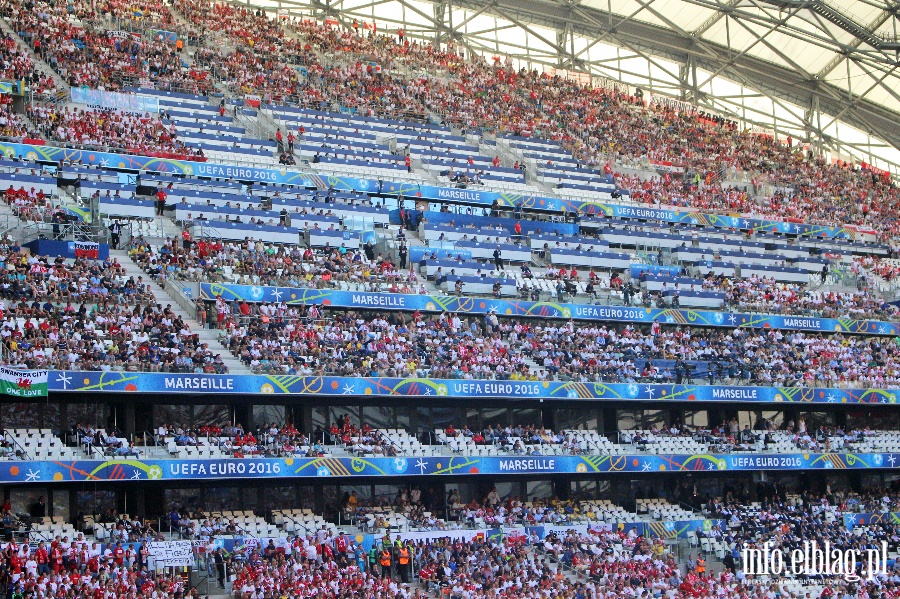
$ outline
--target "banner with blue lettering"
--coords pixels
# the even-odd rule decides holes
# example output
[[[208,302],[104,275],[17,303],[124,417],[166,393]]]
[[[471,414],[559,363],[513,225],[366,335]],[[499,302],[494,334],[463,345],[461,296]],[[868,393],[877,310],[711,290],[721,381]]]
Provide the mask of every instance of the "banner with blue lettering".
[[[659,455],[641,453],[628,455],[548,456],[527,457],[471,456],[460,455],[435,457],[357,458],[342,457],[237,459],[143,460],[134,458],[64,462],[38,461],[9,461],[0,463],[0,483],[46,483],[55,481],[214,480],[220,479],[397,477],[408,476],[510,475],[590,474],[652,472],[741,471],[768,471],[900,468],[900,454],[839,454],[785,454],[751,455],[747,454]]]
[[[385,310],[486,314],[492,310],[501,316],[513,316],[615,322],[654,323],[735,328],[778,329],[829,332],[860,333],[872,335],[896,335],[900,329],[900,324],[891,322],[706,311],[687,309],[586,305],[467,297],[354,292],[336,290],[201,283],[200,294],[202,299],[213,300],[220,296],[228,301],[243,300],[250,302],[285,302],[289,304],[314,304],[352,309],[370,308]]]
[[[545,400],[668,401],[766,403],[818,403],[895,404],[900,389],[860,389],[652,384],[581,382],[399,378],[272,375],[218,375],[130,372],[49,371],[48,392],[115,392],[265,395],[276,394],[308,396],[366,396],[476,398],[507,398]]]

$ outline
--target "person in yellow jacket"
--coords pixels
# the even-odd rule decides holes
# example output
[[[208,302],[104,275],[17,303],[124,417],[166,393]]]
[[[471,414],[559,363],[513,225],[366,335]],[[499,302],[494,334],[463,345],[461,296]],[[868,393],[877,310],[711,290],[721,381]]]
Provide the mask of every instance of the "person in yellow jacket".
[[[696,562],[696,570],[699,577],[704,577],[706,572],[706,568],[705,561],[701,555]]]

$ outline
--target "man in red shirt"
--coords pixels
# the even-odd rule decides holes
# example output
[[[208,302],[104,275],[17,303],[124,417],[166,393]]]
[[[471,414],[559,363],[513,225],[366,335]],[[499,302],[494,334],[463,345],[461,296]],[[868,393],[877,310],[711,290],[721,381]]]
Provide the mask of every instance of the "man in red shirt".
[[[344,531],[341,531],[339,535],[335,540],[335,549],[339,555],[344,555],[347,553],[348,546],[348,542],[346,537]]]
[[[50,554],[51,564],[51,568],[54,573],[58,573],[62,570],[63,566],[63,554],[61,549],[58,544],[52,546]]]
[[[121,545],[121,542],[118,542],[112,552],[112,556],[114,561],[117,566],[123,565],[125,552]]]
[[[163,216],[166,204],[167,195],[164,190],[160,188],[156,193],[157,209],[156,215]]]
[[[41,542],[35,552],[35,560],[37,564],[37,571],[38,575],[49,574],[50,572],[49,562],[50,558],[44,542]]]

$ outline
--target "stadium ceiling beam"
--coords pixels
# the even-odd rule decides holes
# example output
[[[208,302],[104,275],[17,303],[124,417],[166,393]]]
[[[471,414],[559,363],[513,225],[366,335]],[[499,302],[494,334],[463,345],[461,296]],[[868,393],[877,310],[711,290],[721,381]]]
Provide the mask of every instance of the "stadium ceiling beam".
[[[568,25],[574,33],[590,40],[609,39],[613,44],[683,64],[692,56],[697,66],[769,96],[803,107],[811,106],[813,96],[819,96],[819,110],[830,115],[841,113],[846,103],[847,91],[817,77],[746,54],[735,60],[726,59],[732,52],[725,46],[691,35],[686,36],[668,28],[628,18],[597,8],[543,0],[490,0],[488,12],[495,16],[530,27],[539,26],[556,31],[565,30]],[[900,150],[900,113],[864,98],[857,101],[854,110],[845,115],[844,122],[882,139]],[[477,11],[486,5],[482,0],[450,0],[453,6],[464,10]],[[722,3],[706,0],[688,0],[696,5],[716,9]],[[867,56],[883,63],[887,61],[884,56]],[[759,15],[754,15],[754,21],[760,21]],[[732,16],[738,17],[736,8]]]
[[[717,11],[713,14],[703,23],[691,32],[691,35],[696,38],[699,38],[722,19],[727,17],[742,0],[730,0],[726,3],[716,2],[718,5]]]
[[[841,63],[844,58],[852,59],[852,54],[847,54],[837,53],[831,61],[822,68],[817,74],[820,79],[824,79]],[[881,27],[893,16],[894,12],[890,9],[883,11],[873,20],[868,24],[867,29],[870,31],[876,31]],[[850,44],[854,48],[858,48],[863,44],[862,40],[858,38],[854,38]]]
[[[811,74],[808,73],[778,49],[765,40],[770,34],[779,29],[787,19],[795,15],[801,8],[797,8],[792,12],[781,20],[768,25],[768,30],[761,34],[748,26],[739,19],[735,21],[756,39],[739,53],[731,57],[720,67],[709,75],[698,87],[702,87],[711,81],[729,67],[733,65],[746,55],[758,44],[763,44],[792,66],[799,73],[811,77]]]
[[[874,80],[871,86],[864,92],[851,99],[840,112],[832,116],[831,120],[826,124],[824,128],[828,127],[832,124],[838,122],[844,114],[854,109],[860,100],[864,99],[869,92],[880,86],[887,90],[891,94],[900,102],[900,96],[888,86],[885,86],[883,83],[886,78],[894,73],[899,65],[884,73],[881,77],[876,79],[875,75],[862,67],[866,74]]]

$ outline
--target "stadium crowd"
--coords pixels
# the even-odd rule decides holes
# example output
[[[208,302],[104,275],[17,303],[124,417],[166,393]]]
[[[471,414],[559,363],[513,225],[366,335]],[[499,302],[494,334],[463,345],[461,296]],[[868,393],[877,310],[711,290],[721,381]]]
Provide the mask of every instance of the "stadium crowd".
[[[738,328],[728,331],[663,326],[658,322],[649,327],[564,323],[537,323],[488,314],[484,318],[451,314],[434,315],[393,313],[381,314],[330,311],[314,305],[256,304],[240,301],[227,302],[220,296],[210,308],[223,331],[224,342],[231,352],[255,370],[303,375],[324,374],[355,376],[427,376],[431,378],[481,378],[578,381],[677,382],[698,378],[723,383],[800,386],[890,386],[900,381],[897,358],[898,346],[889,339]]]
[[[175,239],[168,239],[156,248],[138,236],[131,244],[130,255],[145,271],[161,280],[179,280],[313,288],[338,288],[342,286],[359,290],[379,291],[381,283],[387,283],[391,292],[422,294],[428,293],[414,268],[401,271],[393,261],[365,246],[360,250],[350,250],[343,247],[314,249],[284,246],[247,239],[241,242],[226,242],[200,239],[186,247]],[[699,290],[724,291],[727,307],[737,311],[855,319],[876,318],[889,320],[897,316],[898,308],[867,292],[810,292],[803,285],[782,283],[755,275],[742,279],[707,274]],[[541,277],[560,282],[585,280],[591,283],[589,294],[603,288],[622,289],[621,279],[603,276],[593,270],[587,273],[550,267]],[[632,303],[650,305],[652,298],[650,293],[643,294],[635,287]],[[531,268],[522,270],[532,276]],[[679,290],[677,283],[672,289]]]
[[[264,12],[195,0],[180,0],[173,6],[198,30],[212,33],[197,53],[198,63],[210,65],[202,75],[182,66],[175,48],[155,38],[123,38],[77,28],[68,19],[70,12],[92,23],[97,10],[81,1],[68,8],[39,2],[36,11],[14,11],[8,0],[0,9],[33,47],[74,84],[102,84],[109,90],[117,85],[112,75],[138,78],[155,86],[208,91],[211,78],[217,78],[237,91],[259,95],[267,102],[292,102],[320,108],[339,106],[381,116],[422,115],[433,111],[466,127],[486,127],[508,133],[542,136],[559,142],[588,167],[606,170],[610,163],[618,184],[640,202],[755,214],[772,218],[870,226],[888,236],[898,232],[893,217],[898,200],[896,187],[877,175],[817,159],[793,140],[777,141],[768,136],[739,131],[733,123],[681,112],[612,90],[583,87],[575,82],[523,70],[465,53],[452,44],[440,50],[406,37],[399,39],[364,28],[346,29],[311,22],[271,18]],[[674,162],[686,171],[683,177],[664,177],[647,180],[616,172],[618,164],[633,163],[636,159]],[[776,183],[779,188],[793,186],[793,193],[775,192],[763,203],[738,188],[722,188],[719,181],[737,173],[754,173],[757,183]],[[435,77],[405,79],[398,67],[419,67]],[[98,12],[115,15],[125,9],[122,2],[106,2]],[[218,35],[234,43],[234,50],[223,57]],[[170,22],[169,8],[159,6],[157,18]],[[291,64],[304,64],[305,77]]]
[[[198,338],[170,307],[156,304],[152,292],[140,276],[137,280],[127,276],[121,265],[115,260],[49,258],[30,254],[9,240],[0,243],[0,314],[6,363],[17,367],[86,370],[130,370],[178,372],[224,372],[224,365],[212,350],[199,342]]]
[[[155,249],[145,238],[137,237],[131,243],[129,254],[147,273],[161,280],[177,280],[248,283],[265,285],[319,288],[331,288],[340,283],[351,284],[377,292],[376,283],[388,283],[395,292],[412,293],[425,293],[414,271],[401,272],[393,262],[380,254],[376,255],[370,245],[361,251],[349,250],[343,246],[315,251],[309,248],[271,244],[247,239],[242,242],[228,242],[200,239],[186,247],[176,239],[168,239]]]
[[[48,139],[81,146],[116,148],[130,153],[146,155],[159,152],[184,156],[197,154],[197,149],[186,147],[178,138],[174,124],[168,126],[161,122],[157,114],[134,115],[111,110],[87,109],[37,105],[28,109],[29,118],[38,123],[43,133]]]
[[[163,4],[137,6],[125,0],[107,0],[100,2],[73,1],[63,5],[43,1],[35,2],[31,10],[22,11],[16,2],[5,0],[0,5],[0,12],[33,50],[71,85],[101,87],[107,90],[117,90],[129,85],[140,85],[200,94],[211,93],[213,89],[205,74],[184,66],[174,44],[154,36],[122,31],[116,27],[115,19],[125,19],[150,28],[154,26],[172,30],[175,24],[167,6]],[[140,19],[135,17],[136,11],[142,15]]]

